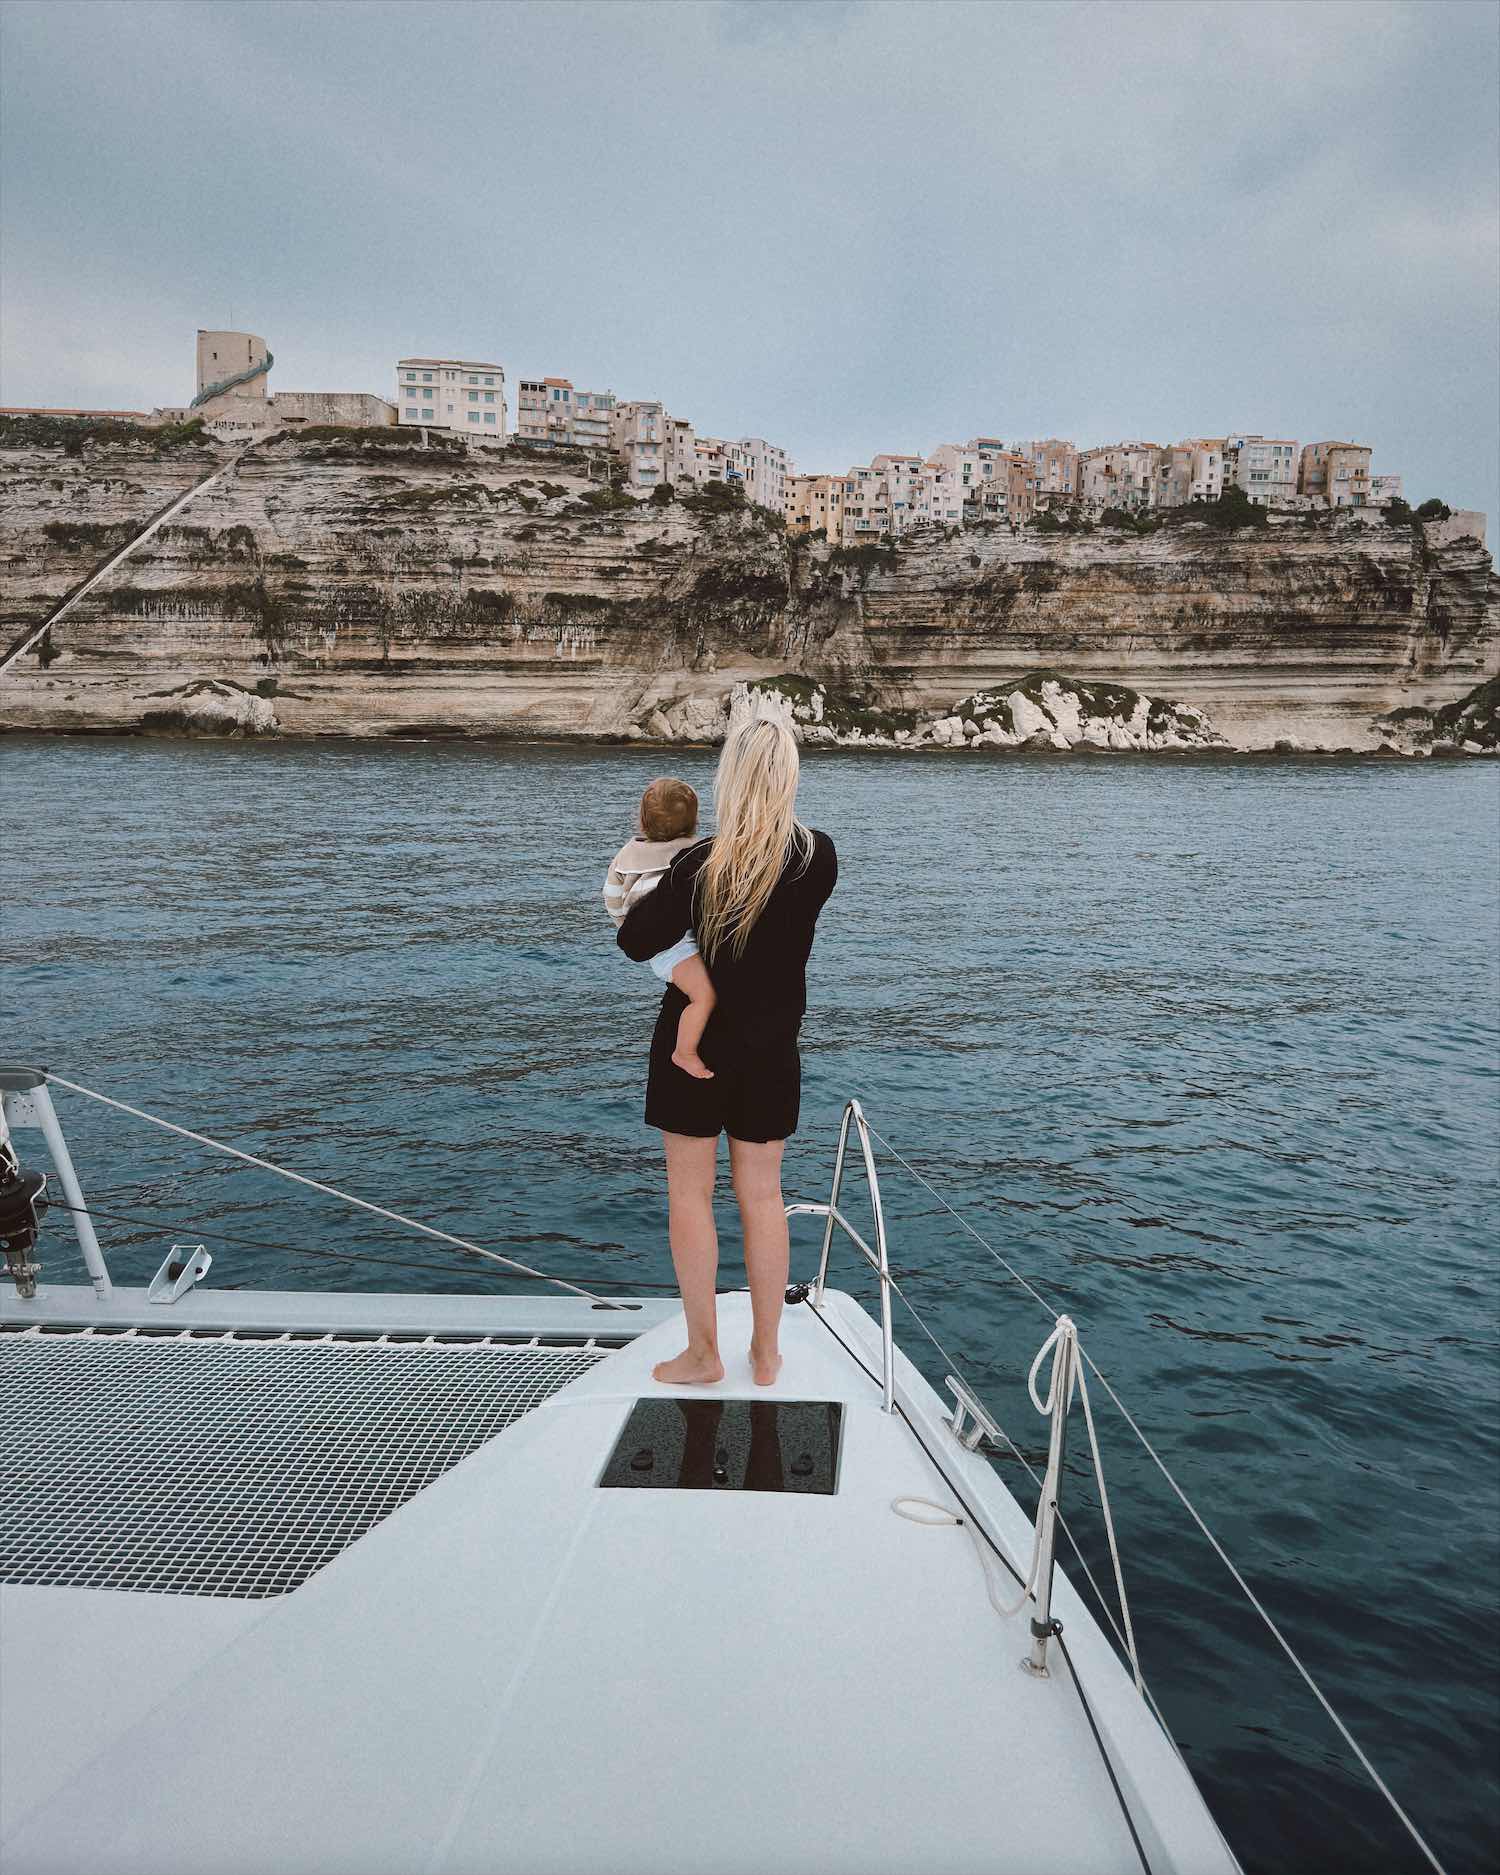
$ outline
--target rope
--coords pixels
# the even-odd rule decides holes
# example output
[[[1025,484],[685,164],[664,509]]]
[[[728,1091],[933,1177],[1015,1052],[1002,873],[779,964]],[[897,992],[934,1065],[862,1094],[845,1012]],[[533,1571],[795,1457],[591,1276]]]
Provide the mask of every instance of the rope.
[[[1027,1391],[1037,1412],[1050,1420],[1060,1411],[1065,1418],[1076,1387],[1083,1405],[1124,1626],[1124,1641],[1138,1693],[1145,1694],[1112,1517],[1110,1513],[1096,1431],[1080,1366],[1072,1364],[1068,1399],[1058,1400],[1058,1377],[1064,1339],[1071,1342],[1076,1355],[1078,1338],[1070,1322],[1060,1321],[1038,1351],[1027,1377]],[[1042,1486],[1042,1499],[1035,1522],[1031,1562],[1019,1597],[1013,1604],[1003,1605],[996,1599],[987,1558],[979,1551],[990,1601],[996,1612],[1007,1618],[1018,1613],[1035,1587],[1041,1550],[1043,1515],[1049,1495],[1056,1515],[1057,1480],[1049,1474]],[[929,1499],[906,1497],[891,1500],[893,1511],[932,1528],[942,1521],[965,1525],[966,1520]],[[1035,1381],[1048,1352],[1053,1356],[1046,1399],[1039,1399]],[[914,1517],[902,1506],[909,1504],[924,1506],[940,1513],[938,1518]]]
[[[248,1153],[87,1088],[48,1071],[47,1082],[59,1085],[121,1112],[303,1186],[319,1191],[367,1212],[399,1223],[427,1236],[564,1289],[587,1300],[615,1309],[621,1306],[567,1281],[444,1231]]]
[[[1314,1679],[1312,1675],[1189,1498],[1102,1371],[1087,1352],[1080,1348],[1081,1359],[1099,1382],[1166,1481],[1289,1660],[1339,1734],[1429,1864],[1442,1875],[1446,1875],[1443,1865]],[[888,1142],[872,1125],[868,1129],[881,1144],[991,1256],[1002,1268],[1056,1320],[1059,1312]]]

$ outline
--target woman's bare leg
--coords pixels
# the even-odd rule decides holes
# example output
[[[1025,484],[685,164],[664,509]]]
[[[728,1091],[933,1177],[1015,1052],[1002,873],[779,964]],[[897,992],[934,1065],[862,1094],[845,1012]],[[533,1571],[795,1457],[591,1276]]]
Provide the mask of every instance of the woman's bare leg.
[[[672,1384],[711,1384],[723,1378],[724,1369],[718,1353],[715,1290],[718,1246],[712,1207],[718,1140],[662,1132],[666,1159],[669,1202],[669,1241],[682,1298],[689,1344],[682,1354],[653,1366],[656,1380]]]
[[[770,1385],[776,1378],[783,1360],[778,1350],[779,1327],[789,1270],[789,1235],[779,1176],[785,1141],[758,1143],[729,1138],[732,1177],[742,1219],[746,1268],[752,1303],[753,1327],[749,1353],[753,1379],[759,1385]]]

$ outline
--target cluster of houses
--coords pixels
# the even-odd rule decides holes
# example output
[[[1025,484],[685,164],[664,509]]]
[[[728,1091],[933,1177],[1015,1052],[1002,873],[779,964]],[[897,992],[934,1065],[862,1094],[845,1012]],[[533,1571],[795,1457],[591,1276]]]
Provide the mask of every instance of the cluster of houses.
[[[1251,434],[1189,439],[1169,445],[1132,441],[1083,450],[1057,437],[1009,444],[989,436],[937,447],[929,456],[883,454],[842,474],[796,474],[785,450],[760,437],[730,439],[702,436],[658,401],[617,399],[612,391],[582,391],[567,377],[520,379],[514,437],[521,442],[600,450],[624,464],[626,486],[643,497],[664,483],[678,489],[718,481],[739,485],[747,498],[783,515],[792,533],[820,533],[840,545],[903,534],[914,527],[1000,521],[1019,526],[1051,508],[1097,518],[1112,509],[1134,513],[1217,500],[1233,486],[1257,504],[1296,509],[1382,506],[1402,496],[1400,476],[1372,476],[1370,447],[1336,440],[1309,444]],[[397,422],[506,437],[504,374],[498,365],[459,360],[402,359],[397,365]]]
[[[1300,445],[1293,439],[1243,434],[1162,444],[1132,441],[1084,449],[1057,437],[1010,443],[987,436],[939,446],[927,456],[884,454],[841,475],[795,475],[788,477],[787,527],[795,533],[823,532],[829,540],[847,545],[901,534],[919,526],[959,527],[979,521],[1005,522],[1016,528],[1049,509],[1097,519],[1112,510],[1133,514],[1218,500],[1234,486],[1256,505],[1305,510],[1386,505],[1403,496],[1400,476],[1371,474],[1371,447],[1337,440]]]
[[[550,376],[519,379],[515,428],[510,425],[504,368],[494,360],[406,356],[395,363],[395,402],[363,392],[269,392],[272,356],[263,338],[246,332],[200,330],[197,336],[197,393],[190,406],[145,412],[49,411],[49,415],[126,417],[157,424],[197,416],[212,433],[231,439],[322,423],[411,427],[465,434],[477,442],[582,449],[623,465],[625,486],[643,499],[665,484],[677,489],[720,483],[736,487],[750,500],[783,516],[789,531],[848,545],[903,535],[916,527],[1006,523],[1015,528],[1052,509],[1096,520],[1112,510],[1135,514],[1216,500],[1235,487],[1254,503],[1282,509],[1383,507],[1403,496],[1400,476],[1372,474],[1370,446],[1344,441],[1306,442],[1248,434],[1191,438],[1172,444],[1131,441],[1084,449],[1058,438],[1006,443],[993,436],[939,446],[928,455],[882,454],[841,474],[796,474],[785,450],[760,437],[722,438],[701,435],[657,400],[617,399],[612,391],[581,391],[567,378]]]

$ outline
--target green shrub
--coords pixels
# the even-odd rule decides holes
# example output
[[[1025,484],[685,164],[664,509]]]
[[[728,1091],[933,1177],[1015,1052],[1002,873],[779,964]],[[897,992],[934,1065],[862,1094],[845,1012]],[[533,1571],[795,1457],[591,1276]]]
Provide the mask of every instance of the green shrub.
[[[1415,509],[1413,518],[1420,522],[1433,521],[1445,521],[1451,517],[1451,509],[1439,498],[1430,498]]]
[[[669,505],[676,500],[676,489],[670,482],[664,481],[656,486],[651,493],[650,500],[651,504],[660,507]]]
[[[1269,525],[1269,513],[1266,508],[1253,502],[1245,491],[1236,484],[1230,484],[1216,502],[1202,504],[1194,510],[1196,516],[1207,521],[1210,526],[1223,530],[1230,530],[1244,527],[1265,528]]]

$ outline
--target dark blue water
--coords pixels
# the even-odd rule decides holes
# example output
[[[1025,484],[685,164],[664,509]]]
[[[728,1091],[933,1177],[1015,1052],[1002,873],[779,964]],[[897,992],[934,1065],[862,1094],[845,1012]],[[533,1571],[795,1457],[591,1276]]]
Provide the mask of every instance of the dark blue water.
[[[803,812],[836,837],[843,871],[813,955],[802,1130],[788,1154],[789,1194],[824,1195],[841,1098],[857,1091],[880,1130],[1044,1293],[1075,1316],[1088,1346],[1452,1871],[1492,1867],[1497,1848],[1500,1407],[1496,1357],[1500,772],[1477,763],[911,760],[833,754],[806,765]],[[4,1049],[297,1168],[520,1254],[583,1283],[669,1281],[657,1140],[639,1122],[654,980],[618,955],[597,894],[655,759],[631,752],[436,745],[207,745],[10,738],[0,742],[6,857]],[[1253,1872],[1423,1866],[1119,1419],[1104,1405],[1100,1421],[1145,1670],[1224,1828]],[[214,1283],[487,1290],[488,1273],[326,1202],[64,1095],[61,1110],[93,1203],[196,1220],[217,1254]],[[1041,1444],[1020,1380],[1048,1322],[975,1241],[894,1164],[884,1181],[902,1286],[1027,1451]],[[101,1228],[117,1276],[143,1281],[171,1231]],[[225,1242],[222,1235],[436,1264],[427,1269],[323,1260]],[[1087,1555],[1108,1571],[1082,1473],[1066,1486]],[[940,1358],[898,1311],[902,1345],[939,1385]],[[72,1281],[76,1260],[55,1214],[48,1275]],[[707,793],[712,758],[684,753],[673,765]],[[811,1271],[817,1238],[801,1226],[793,1270]],[[870,1302],[869,1284],[847,1259],[838,1279]]]

